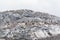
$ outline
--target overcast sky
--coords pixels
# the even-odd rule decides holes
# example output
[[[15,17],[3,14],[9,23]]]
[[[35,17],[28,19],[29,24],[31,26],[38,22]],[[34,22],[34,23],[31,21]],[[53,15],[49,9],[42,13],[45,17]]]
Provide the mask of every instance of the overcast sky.
[[[21,9],[29,9],[33,10],[38,11],[49,13],[57,16],[60,16],[60,0],[0,0],[0,11],[10,10]]]

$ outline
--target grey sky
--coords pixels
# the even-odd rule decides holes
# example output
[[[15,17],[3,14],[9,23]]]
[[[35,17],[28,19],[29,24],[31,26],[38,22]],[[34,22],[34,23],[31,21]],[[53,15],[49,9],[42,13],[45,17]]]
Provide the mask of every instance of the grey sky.
[[[60,0],[0,0],[0,11],[10,10],[17,9],[29,9],[37,11],[40,11],[52,14],[58,16],[60,16]]]

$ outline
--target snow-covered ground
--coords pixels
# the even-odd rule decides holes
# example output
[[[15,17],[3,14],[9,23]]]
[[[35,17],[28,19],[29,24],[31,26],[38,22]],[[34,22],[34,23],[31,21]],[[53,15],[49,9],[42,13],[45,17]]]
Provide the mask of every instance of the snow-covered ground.
[[[25,39],[30,40],[28,39],[32,40],[44,38],[55,36],[58,36],[56,35],[60,34],[60,21],[59,17],[58,17],[51,15],[40,12],[35,12],[31,10],[23,9],[25,10],[21,10],[9,11],[1,12],[0,15],[1,16],[0,19],[0,38],[8,39],[12,39],[10,40],[15,39],[22,39],[20,40],[24,39],[25,40]],[[10,13],[11,13],[11,14],[10,15]]]

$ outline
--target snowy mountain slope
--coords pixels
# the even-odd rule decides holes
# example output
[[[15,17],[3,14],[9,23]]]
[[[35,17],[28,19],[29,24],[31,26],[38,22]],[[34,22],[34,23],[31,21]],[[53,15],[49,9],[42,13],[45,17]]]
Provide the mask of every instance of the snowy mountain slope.
[[[49,37],[56,36],[59,34],[60,34],[60,18],[53,15],[47,14],[48,13],[36,12],[32,11],[32,10],[23,9],[21,10],[14,10],[2,12],[0,12],[0,36],[1,40],[2,38],[6,40],[36,40]]]

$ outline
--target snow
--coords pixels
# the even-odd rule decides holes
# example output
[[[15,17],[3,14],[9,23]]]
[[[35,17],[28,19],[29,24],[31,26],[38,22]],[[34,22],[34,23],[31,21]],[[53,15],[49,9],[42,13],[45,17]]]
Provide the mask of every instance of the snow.
[[[42,30],[38,30],[40,31],[35,32],[35,35],[39,38],[44,38],[50,35],[46,34],[46,30],[44,33]]]
[[[60,27],[57,25],[51,25],[47,27],[42,27],[38,29],[39,30],[34,32],[37,38],[44,38],[52,36],[56,36],[56,35],[60,34]],[[48,33],[49,33],[49,34],[48,35]]]

